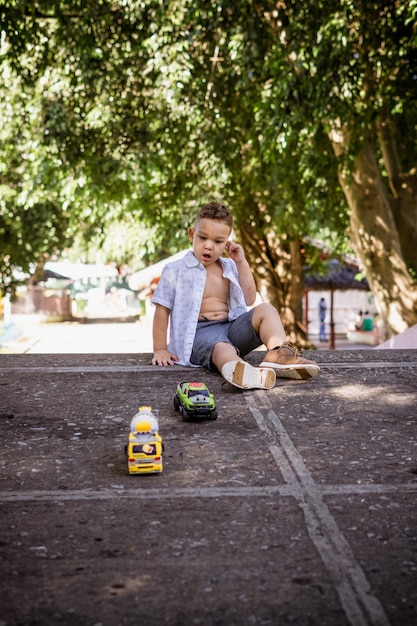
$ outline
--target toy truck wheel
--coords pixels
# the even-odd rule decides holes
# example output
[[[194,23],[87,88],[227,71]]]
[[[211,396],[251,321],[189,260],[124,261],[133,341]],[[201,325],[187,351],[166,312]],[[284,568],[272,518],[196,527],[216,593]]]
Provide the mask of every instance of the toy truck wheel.
[[[183,420],[184,421],[189,421],[191,420],[191,416],[190,415],[186,408],[182,405],[181,408],[181,412]]]
[[[173,400],[175,410],[178,411],[180,411],[180,403],[177,393],[174,397],[174,402]]]
[[[217,409],[215,409],[211,412],[210,416],[210,420],[216,420],[218,416]]]

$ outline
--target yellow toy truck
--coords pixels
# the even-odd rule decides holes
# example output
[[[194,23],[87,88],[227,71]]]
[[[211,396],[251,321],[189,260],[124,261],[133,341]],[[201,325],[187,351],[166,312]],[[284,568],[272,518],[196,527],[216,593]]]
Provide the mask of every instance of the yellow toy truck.
[[[126,447],[126,451],[128,459],[128,468],[129,474],[140,474],[161,473],[163,470],[163,463],[162,459],[163,447],[162,439],[158,432],[159,424],[158,425],[157,411],[153,411],[150,406],[141,406],[131,421],[128,443]]]

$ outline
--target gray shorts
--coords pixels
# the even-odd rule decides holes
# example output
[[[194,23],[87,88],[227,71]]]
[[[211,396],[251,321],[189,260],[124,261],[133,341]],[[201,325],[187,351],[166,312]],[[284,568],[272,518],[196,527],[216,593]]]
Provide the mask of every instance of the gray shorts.
[[[216,321],[198,322],[193,348],[190,360],[192,364],[199,365],[211,371],[217,371],[211,360],[212,353],[215,345],[220,342],[225,342],[233,345],[236,349],[238,354],[243,357],[253,350],[262,345],[262,341],[252,325],[253,308],[234,320],[230,321]]]

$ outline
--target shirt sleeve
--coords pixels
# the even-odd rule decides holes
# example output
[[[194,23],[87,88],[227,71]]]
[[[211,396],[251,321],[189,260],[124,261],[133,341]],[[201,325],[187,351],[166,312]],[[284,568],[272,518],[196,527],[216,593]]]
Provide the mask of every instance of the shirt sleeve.
[[[176,275],[172,268],[168,264],[162,269],[161,277],[151,300],[153,304],[158,304],[168,309],[172,310],[175,298],[176,286]]]

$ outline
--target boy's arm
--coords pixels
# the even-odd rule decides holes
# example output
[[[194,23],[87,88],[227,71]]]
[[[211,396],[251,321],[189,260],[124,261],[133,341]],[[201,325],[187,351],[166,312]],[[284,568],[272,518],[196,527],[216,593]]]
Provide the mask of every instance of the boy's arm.
[[[239,244],[232,242],[228,242],[226,245],[226,249],[229,256],[235,263],[238,271],[238,280],[244,295],[246,305],[249,306],[255,302],[257,290],[256,291],[256,286],[251,269],[245,257],[244,250]]]
[[[165,366],[170,365],[174,365],[174,362],[178,361],[178,357],[167,350],[167,344],[168,326],[170,313],[169,309],[160,305],[156,304],[153,323],[153,346],[154,354],[152,360],[152,365],[160,365]]]

